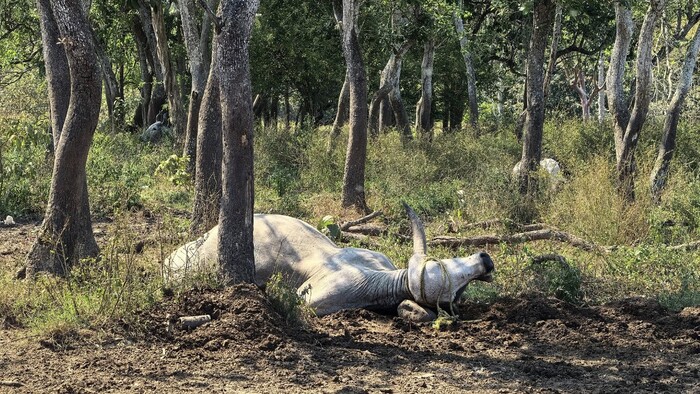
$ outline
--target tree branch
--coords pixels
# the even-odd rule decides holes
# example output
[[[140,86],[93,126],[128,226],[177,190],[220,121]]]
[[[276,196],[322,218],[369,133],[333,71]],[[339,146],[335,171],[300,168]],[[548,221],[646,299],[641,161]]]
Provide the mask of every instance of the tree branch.
[[[460,238],[444,236],[434,237],[428,244],[431,246],[443,246],[453,248],[457,248],[467,246],[477,246],[496,245],[501,243],[514,244],[540,240],[552,240],[567,243],[584,251],[608,253],[606,249],[568,233],[562,231],[550,229],[543,229],[501,236],[495,235],[489,235],[464,238]]]

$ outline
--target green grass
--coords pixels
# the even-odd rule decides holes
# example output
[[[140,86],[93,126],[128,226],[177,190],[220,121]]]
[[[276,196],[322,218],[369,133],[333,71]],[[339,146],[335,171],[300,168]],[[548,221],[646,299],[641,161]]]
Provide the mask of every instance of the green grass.
[[[700,304],[700,255],[695,251],[671,251],[666,246],[700,239],[700,171],[697,161],[699,135],[691,126],[682,124],[678,158],[674,161],[669,185],[660,206],[653,206],[647,197],[648,175],[655,155],[655,123],[651,122],[638,150],[638,201],[627,205],[614,192],[614,153],[609,126],[582,125],[577,121],[554,120],[545,126],[544,156],[558,159],[566,173],[566,183],[556,192],[545,187],[532,202],[524,205],[511,179],[511,168],[519,160],[520,148],[509,126],[477,137],[467,133],[437,134],[432,144],[416,141],[403,146],[396,131],[369,143],[366,183],[368,202],[373,209],[382,210],[390,234],[407,233],[409,225],[399,201],[407,201],[425,221],[429,237],[446,234],[449,228],[464,229],[467,223],[497,218],[518,222],[542,222],[602,246],[619,246],[609,253],[586,252],[563,243],[543,241],[512,245],[494,245],[488,248],[497,266],[493,284],[472,284],[465,294],[470,299],[489,302],[499,296],[537,292],[575,303],[593,304],[634,295],[654,296],[672,310]],[[83,262],[67,280],[46,278],[35,282],[15,282],[8,271],[0,275],[0,314],[43,332],[104,323],[129,314],[161,298],[160,262],[179,244],[194,237],[186,232],[194,185],[181,172],[185,162],[172,146],[146,146],[132,134],[97,132],[88,162],[89,193],[94,217],[115,219],[99,262]],[[339,206],[347,131],[342,135],[336,148],[328,154],[325,148],[329,127],[288,131],[258,130],[256,136],[256,211],[284,213],[316,224],[327,214],[344,221],[360,216]],[[22,141],[3,144],[5,190],[0,191],[0,213],[22,216],[41,215],[47,195],[51,167],[44,162],[43,139],[25,131],[29,129],[15,123],[13,135],[24,129]],[[374,239],[380,250],[403,268],[411,255],[411,246],[393,235]],[[146,211],[158,224],[146,255],[138,255],[128,248],[144,236],[134,232],[133,221],[142,220]],[[296,320],[298,300],[279,283],[270,287],[281,311]],[[511,224],[492,228],[460,230],[455,236],[518,232]],[[565,256],[568,266],[551,263],[532,265],[532,257],[553,252]],[[450,249],[438,248],[429,252],[437,258],[475,253],[475,248]],[[209,277],[188,285],[215,286]],[[10,129],[4,128],[1,141],[9,141]]]

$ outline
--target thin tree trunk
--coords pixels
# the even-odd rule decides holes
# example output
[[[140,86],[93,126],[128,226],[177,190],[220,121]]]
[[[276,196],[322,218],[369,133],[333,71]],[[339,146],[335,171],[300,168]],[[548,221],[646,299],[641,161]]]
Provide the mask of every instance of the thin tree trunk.
[[[598,62],[598,78],[597,83],[599,88],[598,97],[598,121],[601,125],[604,121],[606,116],[605,101],[606,94],[605,81],[605,64],[603,52],[601,51]]]
[[[393,111],[391,105],[389,98],[387,97],[380,103],[379,116],[379,133],[386,133],[389,127],[391,127],[394,123]]]
[[[58,146],[59,141],[69,104],[71,89],[70,79],[66,77],[69,73],[69,69],[68,62],[64,48],[60,41],[60,33],[52,9],[50,0],[37,0],[37,4],[41,29],[42,39],[43,55],[46,72],[46,76],[48,87],[49,109],[51,120],[51,128],[54,148]]]
[[[628,201],[633,201],[635,197],[634,188],[634,178],[636,170],[635,153],[637,143],[642,127],[645,122],[651,99],[651,77],[653,35],[656,22],[664,5],[664,0],[652,0],[641,28],[637,46],[635,97],[634,104],[629,120],[624,128],[617,124],[615,128],[615,136],[617,163],[618,193]],[[619,15],[632,14],[627,10],[622,10],[624,6],[616,2],[616,15],[618,15],[617,8],[621,9]],[[618,119],[624,117],[614,117],[616,124]],[[613,68],[613,61],[611,57],[611,71]],[[610,74],[607,80],[611,81]],[[621,109],[616,107],[615,112]],[[624,19],[622,23],[628,23]],[[621,83],[613,80],[613,83]]]
[[[150,8],[144,0],[138,0],[138,7],[139,18],[147,45],[142,47],[145,51],[147,55],[147,60],[155,78],[155,82],[152,86],[151,93],[146,112],[147,114],[144,124],[147,126],[155,122],[158,115],[167,101],[167,97],[164,86],[164,72],[163,67],[157,56],[157,48],[156,39],[153,27]]]
[[[421,96],[418,103],[416,113],[416,121],[415,121],[417,133],[426,136],[431,140],[433,123],[432,118],[432,103],[433,87],[432,80],[435,49],[435,41],[431,39],[425,43],[424,47],[423,58],[421,66]]]
[[[550,49],[550,54],[546,73],[544,81],[544,91],[545,101],[548,96],[552,78],[556,68],[557,52],[562,32],[562,7],[561,0],[557,0],[556,4],[554,20],[553,34]]]
[[[185,113],[175,72],[172,66],[165,28],[162,3],[158,2],[153,2],[151,9],[151,15],[153,27],[155,34],[158,58],[162,66],[164,73],[164,81],[169,107],[169,114],[174,134],[179,138],[183,138],[186,125]]]
[[[413,138],[411,130],[409,117],[402,99],[400,89],[398,85],[398,80],[400,80],[400,69],[397,81],[397,85],[393,88],[389,94],[389,100],[393,111],[397,129],[400,131],[402,138],[402,142],[405,143]]]
[[[662,137],[657,158],[650,177],[651,181],[651,194],[653,201],[660,202],[661,193],[665,187],[668,175],[671,160],[675,149],[677,128],[683,104],[692,84],[693,76],[696,65],[698,53],[700,50],[700,29],[696,29],[694,36],[688,47],[679,78],[678,84],[673,97],[670,102],[667,110]]]
[[[369,211],[365,198],[365,171],[367,143],[368,116],[367,95],[367,80],[359,42],[357,34],[356,19],[359,12],[357,0],[343,0],[343,49],[349,83],[350,96],[349,135],[344,172],[341,205],[345,207],[353,206],[357,209],[363,211]]]
[[[83,258],[95,257],[99,252],[92,230],[88,199],[85,167],[89,150],[98,120],[101,98],[100,66],[95,60],[95,46],[86,13],[81,3],[65,0],[39,1],[43,21],[50,21],[49,13],[53,12],[54,20],[60,34],[60,42],[68,62],[69,74],[62,77],[70,80],[70,99],[56,148],[53,172],[48,204],[41,230],[27,257],[26,275],[31,276],[40,270],[66,276],[71,266]],[[61,91],[49,97],[61,97]],[[59,76],[58,70],[52,70],[52,75]],[[44,52],[55,54],[52,48]]]
[[[400,72],[402,65],[402,57],[411,45],[405,42],[398,50],[391,55],[381,74],[380,82],[380,86],[373,96],[369,111],[369,131],[372,138],[378,138],[380,104],[388,98],[389,94],[395,87],[399,85]]]
[[[195,8],[193,0],[179,0],[178,2],[183,33],[191,78],[190,100],[188,110],[183,155],[189,157],[189,161],[188,170],[194,175],[196,156],[197,133],[198,129],[197,125],[200,109],[201,99],[207,80],[207,73],[204,60],[204,49],[201,45],[201,35],[197,23]],[[207,24],[207,20],[202,20],[202,29]],[[206,19],[207,15],[205,11],[203,14]]]
[[[527,109],[521,162],[522,164],[519,176],[519,190],[522,195],[532,195],[537,188],[536,179],[530,175],[538,169],[541,154],[545,104],[544,89],[544,61],[548,32],[550,31],[553,19],[554,3],[550,0],[535,0],[533,20],[533,31],[530,42],[527,63]]]
[[[331,152],[336,145],[337,139],[341,132],[343,126],[348,118],[349,102],[349,83],[347,73],[338,99],[336,115],[331,133],[330,132],[327,148],[327,152]]]
[[[467,91],[470,116],[470,123],[473,128],[476,128],[478,124],[479,111],[478,107],[476,83],[476,77],[467,36],[464,30],[464,26],[462,18],[456,11],[453,15],[453,20],[459,40],[462,56],[465,64],[467,77]],[[463,1],[459,0],[459,10],[461,11],[463,7]]]
[[[220,210],[221,190],[222,150],[222,137],[221,133],[222,123],[221,108],[219,90],[219,80],[218,65],[216,61],[217,39],[214,35],[212,46],[212,60],[208,77],[201,102],[198,123],[196,164],[195,177],[195,193],[191,225],[190,230],[195,234],[201,234],[207,231],[217,224]]]
[[[221,30],[217,47],[217,59],[221,73],[219,78],[222,120],[223,152],[221,208],[219,218],[219,262],[221,275],[225,283],[255,282],[255,268],[253,238],[254,173],[253,164],[253,128],[252,91],[249,58],[249,42],[255,15],[259,5],[259,0],[222,0],[220,8]]]

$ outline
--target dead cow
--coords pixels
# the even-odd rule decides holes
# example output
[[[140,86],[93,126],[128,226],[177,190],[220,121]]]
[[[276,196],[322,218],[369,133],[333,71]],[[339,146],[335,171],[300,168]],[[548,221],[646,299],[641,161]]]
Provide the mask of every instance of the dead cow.
[[[401,303],[401,310],[409,310],[409,318],[420,316],[418,320],[434,315],[429,309],[440,305],[444,306],[457,300],[471,281],[476,279],[490,282],[494,264],[488,253],[482,252],[470,256],[438,260],[427,257],[425,232],[420,220],[410,207],[404,205],[411,221],[413,234],[413,254],[409,261],[407,269],[399,269],[382,253],[360,248],[340,248],[324,235],[305,222],[288,216],[269,214],[256,214],[254,218],[254,246],[256,277],[257,284],[263,287],[274,273],[281,272],[297,290],[298,294],[321,316],[344,309],[361,308],[396,311]],[[218,262],[218,225],[198,239],[184,245],[175,251],[165,260],[165,281],[176,281],[191,273],[203,270],[216,270]]]

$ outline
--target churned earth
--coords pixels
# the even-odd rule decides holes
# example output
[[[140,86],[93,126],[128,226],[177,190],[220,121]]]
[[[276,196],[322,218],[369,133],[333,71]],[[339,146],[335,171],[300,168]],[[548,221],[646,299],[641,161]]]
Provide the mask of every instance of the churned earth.
[[[0,331],[0,393],[140,393],[144,392],[343,393],[572,392],[700,392],[700,308],[687,308],[678,313],[667,312],[653,299],[629,298],[601,306],[583,307],[536,295],[497,299],[489,304],[466,303],[459,306],[460,321],[439,326],[410,324],[398,318],[365,311],[345,311],[321,318],[312,318],[305,324],[285,323],[258,288],[244,285],[218,291],[196,290],[170,297],[126,321],[118,321],[100,331],[68,332],[58,338],[36,337],[29,330],[6,324]],[[176,321],[179,316],[210,314],[212,321],[194,329],[182,329]],[[1,243],[0,258],[14,254],[13,243]]]

